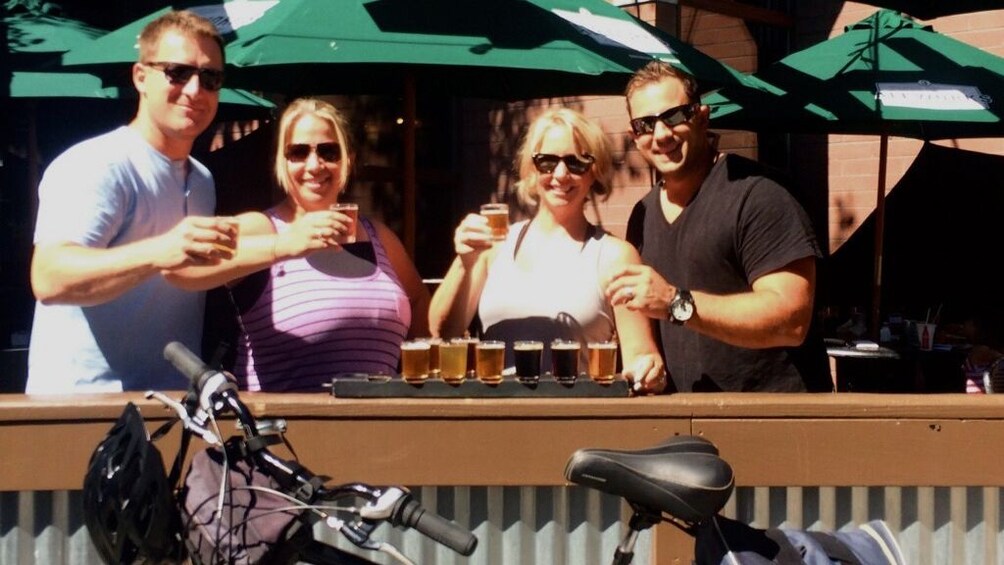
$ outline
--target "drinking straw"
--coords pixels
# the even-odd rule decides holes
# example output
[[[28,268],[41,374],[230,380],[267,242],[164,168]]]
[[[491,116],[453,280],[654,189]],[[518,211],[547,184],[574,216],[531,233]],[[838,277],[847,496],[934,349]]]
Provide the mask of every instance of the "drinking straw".
[[[933,323],[937,324],[940,317],[940,313],[944,303],[940,303],[936,311],[935,315],[933,319]]]
[[[929,323],[930,319],[930,315],[931,311],[930,307],[926,310],[925,324]]]

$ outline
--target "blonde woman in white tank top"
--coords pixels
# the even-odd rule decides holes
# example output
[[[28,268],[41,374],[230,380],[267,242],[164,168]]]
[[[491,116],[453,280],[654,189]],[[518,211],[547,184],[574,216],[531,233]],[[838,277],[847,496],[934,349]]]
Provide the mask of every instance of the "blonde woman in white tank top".
[[[625,376],[633,381],[637,393],[660,393],[667,386],[664,365],[647,318],[622,306],[612,307],[602,292],[611,275],[625,265],[641,263],[639,255],[630,244],[589,223],[583,210],[588,199],[607,194],[613,167],[605,133],[579,113],[566,108],[546,111],[531,124],[518,154],[517,163],[520,178],[516,191],[522,202],[536,209],[532,219],[512,225],[506,240],[493,244],[486,218],[470,213],[455,230],[454,244],[457,255],[431,302],[429,318],[432,335],[450,337],[462,335],[479,312],[487,336],[511,342],[518,339],[545,339],[550,335],[584,341],[618,338]]]

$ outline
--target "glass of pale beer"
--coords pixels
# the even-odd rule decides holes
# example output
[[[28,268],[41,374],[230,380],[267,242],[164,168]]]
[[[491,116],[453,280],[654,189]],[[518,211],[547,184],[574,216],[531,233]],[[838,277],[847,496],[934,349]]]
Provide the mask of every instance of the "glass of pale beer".
[[[440,348],[442,344],[442,339],[430,337],[423,340],[430,345],[430,358],[429,375],[433,378],[438,377],[440,373]]]
[[[461,340],[442,341],[439,347],[439,362],[440,378],[444,381],[450,384],[458,384],[463,383],[466,378],[468,362],[468,342]]]

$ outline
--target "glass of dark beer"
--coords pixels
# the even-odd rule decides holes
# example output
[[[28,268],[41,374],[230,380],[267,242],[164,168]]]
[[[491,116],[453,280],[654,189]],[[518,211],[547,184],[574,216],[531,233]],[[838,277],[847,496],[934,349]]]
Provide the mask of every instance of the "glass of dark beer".
[[[578,341],[557,339],[553,341],[551,345],[552,374],[557,382],[566,384],[575,382],[579,373],[579,356],[581,345]]]
[[[516,376],[518,381],[525,384],[534,384],[539,381],[543,343],[539,341],[526,340],[514,342],[513,347]]]

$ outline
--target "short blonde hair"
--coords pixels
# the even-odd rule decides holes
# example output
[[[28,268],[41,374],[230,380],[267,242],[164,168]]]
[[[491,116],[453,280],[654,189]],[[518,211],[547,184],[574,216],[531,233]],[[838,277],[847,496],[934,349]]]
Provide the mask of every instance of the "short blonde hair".
[[[139,46],[139,62],[147,63],[156,51],[163,34],[168,31],[175,31],[185,36],[208,39],[212,41],[219,47],[222,61],[225,65],[226,59],[223,38],[213,23],[192,11],[182,10],[169,12],[149,22],[141,31],[138,42]]]
[[[275,178],[279,186],[288,194],[290,186],[288,164],[285,155],[285,149],[292,135],[292,131],[298,120],[306,116],[312,116],[328,123],[340,147],[340,160],[342,164],[340,171],[340,188],[344,189],[348,181],[351,166],[350,159],[351,152],[345,119],[339,111],[331,104],[322,100],[313,98],[300,98],[293,101],[285,108],[279,122],[277,141],[275,151],[275,164],[274,168]]]
[[[577,111],[565,108],[547,110],[530,124],[517,155],[516,168],[520,179],[516,185],[516,193],[521,202],[534,208],[539,204],[538,183],[540,175],[533,164],[533,155],[538,152],[548,131],[554,128],[563,128],[570,133],[575,144],[577,153],[580,157],[589,154],[594,160],[591,169],[594,181],[590,189],[590,197],[605,197],[609,195],[613,171],[612,154],[606,134],[594,123]]]

